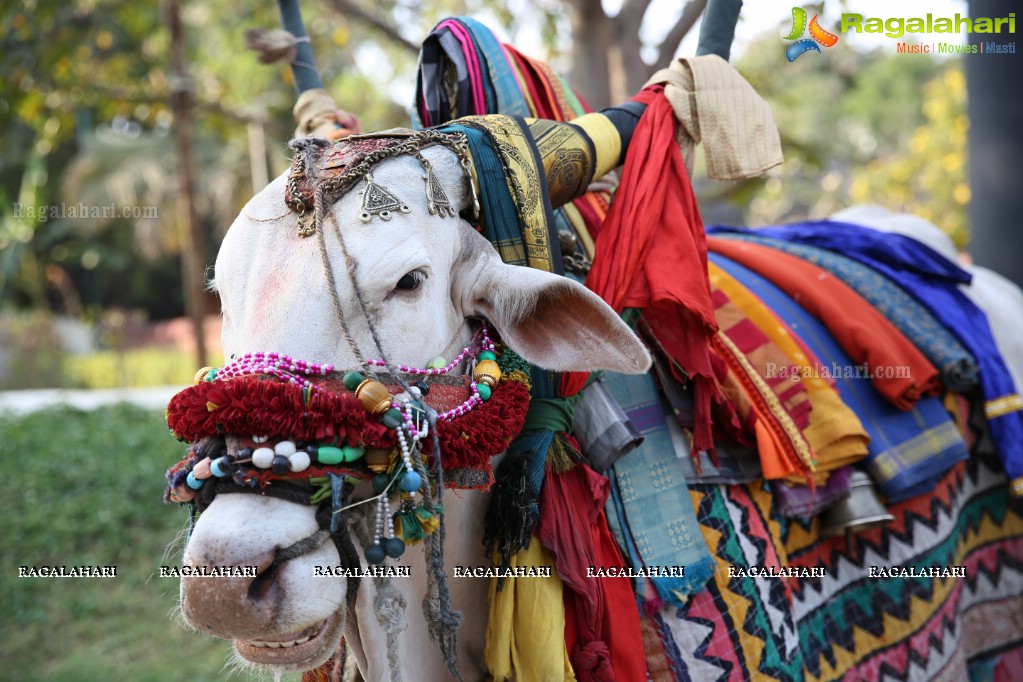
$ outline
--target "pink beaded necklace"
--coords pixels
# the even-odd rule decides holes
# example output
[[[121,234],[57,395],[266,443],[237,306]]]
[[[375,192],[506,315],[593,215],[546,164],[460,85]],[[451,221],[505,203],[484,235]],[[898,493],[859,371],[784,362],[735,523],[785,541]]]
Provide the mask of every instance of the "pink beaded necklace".
[[[241,376],[260,374],[273,376],[282,381],[299,386],[313,393],[318,393],[324,390],[307,377],[327,377],[336,371],[334,364],[311,362],[293,358],[285,354],[273,352],[249,352],[220,369],[204,368],[196,377],[207,379],[228,379]],[[448,374],[468,358],[472,359],[474,369],[476,359],[480,353],[487,351],[493,352],[496,348],[484,323],[474,338],[450,363],[442,364],[440,358],[429,363],[442,365],[437,367],[419,368],[399,363],[396,368],[400,373],[428,377]],[[465,414],[484,401],[480,394],[475,374],[470,382],[471,396],[461,404],[437,415],[438,419],[449,420]],[[391,406],[404,412],[403,418],[414,439],[418,431],[409,409],[410,401],[404,403],[394,400]],[[387,367],[384,359],[368,359],[361,363],[361,367]]]

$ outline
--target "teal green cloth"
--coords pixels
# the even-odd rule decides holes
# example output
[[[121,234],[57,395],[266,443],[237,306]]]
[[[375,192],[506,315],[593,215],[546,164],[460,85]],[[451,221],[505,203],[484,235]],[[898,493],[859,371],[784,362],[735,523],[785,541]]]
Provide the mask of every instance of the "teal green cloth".
[[[602,380],[644,439],[636,449],[617,461],[609,471],[611,494],[606,508],[610,526],[633,568],[684,566],[684,577],[653,577],[636,581],[637,596],[644,607],[656,606],[654,599],[645,589],[647,579],[656,590],[657,597],[665,603],[680,607],[685,605],[689,596],[701,590],[715,572],[715,562],[702,536],[679,460],[675,452],[666,420],[670,417],[660,398],[652,375],[625,375],[608,372]]]
[[[460,133],[466,136],[477,175],[484,233],[498,251],[505,263],[524,266],[528,265],[522,225],[515,199],[510,191],[505,172],[497,150],[497,143],[489,132],[477,126],[457,121],[439,128],[445,132]],[[531,395],[535,398],[554,398],[557,394],[558,383],[555,374],[532,366],[530,373]],[[546,196],[547,187],[541,187],[540,191]],[[517,119],[518,123],[525,129],[522,119]],[[554,261],[560,265],[560,253]],[[552,248],[557,244],[552,242]]]

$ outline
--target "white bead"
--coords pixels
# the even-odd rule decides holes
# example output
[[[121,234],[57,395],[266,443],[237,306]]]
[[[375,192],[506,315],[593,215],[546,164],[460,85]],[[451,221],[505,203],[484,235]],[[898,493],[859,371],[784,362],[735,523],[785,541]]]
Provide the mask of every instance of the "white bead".
[[[274,452],[278,455],[289,456],[295,454],[297,449],[294,442],[285,440],[278,443],[274,446]]]
[[[270,438],[267,436],[253,435],[252,438],[253,441],[258,444],[266,443]]]
[[[415,386],[409,386],[408,393],[417,398],[421,398],[422,394],[421,389]]]
[[[302,451],[303,452],[296,452],[289,457],[289,469],[294,472],[299,472],[303,471],[309,467],[311,463],[310,457],[306,452]]]
[[[274,456],[274,451],[266,447],[262,447],[255,450],[252,455],[252,462],[257,468],[267,469],[271,467]]]

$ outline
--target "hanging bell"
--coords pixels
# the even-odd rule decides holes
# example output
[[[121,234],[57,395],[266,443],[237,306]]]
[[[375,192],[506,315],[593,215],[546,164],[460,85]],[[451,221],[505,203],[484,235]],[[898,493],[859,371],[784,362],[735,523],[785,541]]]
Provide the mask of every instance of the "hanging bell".
[[[872,480],[867,473],[854,469],[849,478],[850,492],[848,496],[840,500],[821,515],[820,533],[824,536],[833,537],[859,532],[888,523],[894,519],[880,499]]]

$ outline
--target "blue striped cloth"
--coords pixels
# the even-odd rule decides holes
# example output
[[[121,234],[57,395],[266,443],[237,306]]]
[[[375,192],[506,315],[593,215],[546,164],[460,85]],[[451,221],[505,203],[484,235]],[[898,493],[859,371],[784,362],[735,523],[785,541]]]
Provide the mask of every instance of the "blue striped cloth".
[[[952,391],[963,393],[975,388],[979,382],[979,370],[976,360],[950,332],[936,320],[934,316],[915,299],[886,277],[869,267],[837,253],[815,246],[766,237],[753,233],[729,233],[719,236],[761,244],[793,255],[827,270],[855,291],[881,313],[920,350],[923,355],[939,370],[943,383]]]
[[[971,282],[971,275],[926,245],[906,236],[881,232],[853,224],[830,221],[820,221],[756,229],[757,235],[816,246],[840,253],[874,269],[895,283],[919,302],[974,356],[980,369],[980,384],[990,433],[1004,468],[1010,479],[1023,479],[1023,402],[995,342],[986,315],[957,286]],[[708,229],[708,233],[750,233],[742,228],[715,227]]]

